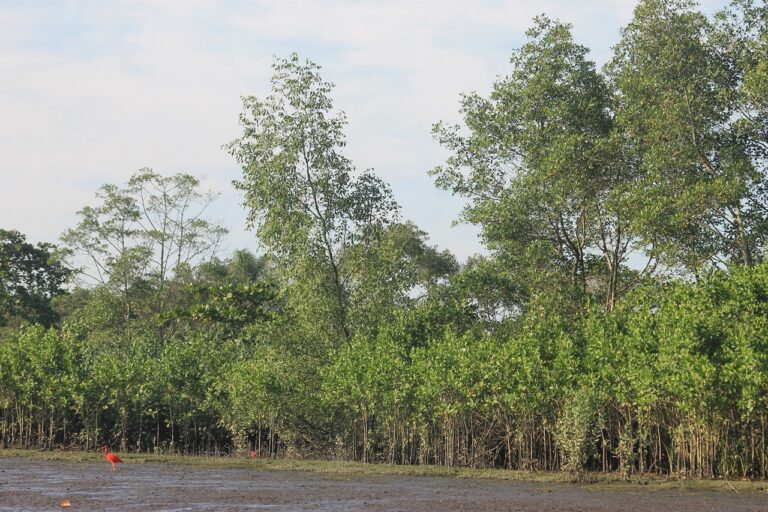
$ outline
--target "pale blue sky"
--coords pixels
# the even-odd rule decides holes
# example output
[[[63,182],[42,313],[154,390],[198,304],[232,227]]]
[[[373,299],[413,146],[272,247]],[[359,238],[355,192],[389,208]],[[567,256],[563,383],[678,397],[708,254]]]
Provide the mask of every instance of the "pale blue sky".
[[[576,40],[592,49],[592,58],[601,65],[618,39],[620,27],[630,21],[635,0],[540,1],[510,0],[464,1],[229,1],[0,1],[0,170],[4,179],[0,194],[0,228],[22,230],[30,240],[56,242],[60,234],[78,221],[74,212],[93,201],[93,194],[101,183],[123,183],[137,168],[150,167],[164,174],[186,171],[204,178],[206,186],[222,193],[211,213],[231,231],[225,249],[258,248],[253,234],[245,231],[241,199],[230,183],[241,176],[239,168],[220,147],[237,136],[241,95],[264,96],[268,90],[272,58],[294,51],[321,64],[324,78],[335,83],[334,101],[349,117],[347,154],[359,169],[374,168],[392,187],[406,217],[428,232],[432,243],[451,250],[461,259],[482,250],[473,226],[450,227],[462,207],[461,200],[436,189],[426,173],[447,156],[432,139],[429,127],[438,120],[456,121],[460,92],[487,92],[495,78],[508,72],[510,51],[520,45],[533,16],[542,13],[572,23]],[[725,0],[705,0],[702,7],[708,14],[725,5]]]

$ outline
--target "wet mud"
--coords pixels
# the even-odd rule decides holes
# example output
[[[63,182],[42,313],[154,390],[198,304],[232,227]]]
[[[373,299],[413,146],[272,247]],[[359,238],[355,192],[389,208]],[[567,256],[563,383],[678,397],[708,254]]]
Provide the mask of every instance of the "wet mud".
[[[119,465],[116,472],[111,472],[109,463],[93,463],[32,460],[12,457],[0,459],[0,511],[236,511],[240,510],[297,511],[407,511],[430,512],[455,511],[691,511],[768,511],[768,494],[758,492],[738,493],[660,489],[613,490],[595,487],[527,482],[478,480],[442,477],[405,477],[401,476],[341,477],[302,472],[190,467],[152,463]],[[61,509],[60,501],[67,498],[73,506]]]

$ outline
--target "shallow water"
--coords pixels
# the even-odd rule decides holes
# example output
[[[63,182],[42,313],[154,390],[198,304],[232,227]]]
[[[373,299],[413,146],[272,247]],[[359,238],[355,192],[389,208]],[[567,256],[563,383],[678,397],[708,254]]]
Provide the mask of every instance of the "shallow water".
[[[0,458],[0,512],[11,511],[91,510],[110,511],[353,511],[361,510],[434,512],[475,510],[490,511],[696,511],[768,511],[768,495],[761,493],[735,493],[674,490],[602,490],[586,487],[525,482],[491,481],[436,477],[368,477],[342,478],[299,472],[189,467],[156,463],[118,465],[116,473],[111,472],[109,463],[93,463],[31,460],[23,458]],[[64,498],[69,499],[73,507],[61,510],[58,504]]]

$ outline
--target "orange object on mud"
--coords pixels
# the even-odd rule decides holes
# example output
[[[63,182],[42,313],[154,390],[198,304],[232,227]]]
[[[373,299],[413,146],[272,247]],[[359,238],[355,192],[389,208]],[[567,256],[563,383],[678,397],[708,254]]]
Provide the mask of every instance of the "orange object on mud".
[[[59,504],[62,508],[70,507],[72,506],[70,500],[66,499],[62,499]]]

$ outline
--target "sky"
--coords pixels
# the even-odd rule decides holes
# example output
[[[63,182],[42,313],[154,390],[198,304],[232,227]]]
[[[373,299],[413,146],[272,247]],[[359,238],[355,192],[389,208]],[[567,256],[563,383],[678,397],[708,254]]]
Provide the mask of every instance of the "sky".
[[[631,20],[635,0],[488,0],[466,1],[437,0],[325,1],[293,0],[251,1],[163,0],[26,1],[0,0],[0,228],[20,230],[32,242],[56,242],[63,231],[78,224],[77,210],[96,203],[94,194],[103,183],[123,184],[137,169],[149,167],[164,175],[186,172],[201,178],[205,188],[221,194],[209,210],[209,218],[230,230],[222,248],[223,257],[235,249],[260,250],[254,234],[246,229],[242,197],[231,184],[243,173],[222,146],[240,135],[241,96],[265,97],[269,92],[273,57],[285,57],[294,51],[322,66],[321,77],[337,85],[332,94],[334,105],[348,116],[346,154],[360,170],[371,168],[391,186],[405,218],[413,221],[430,236],[429,243],[452,251],[460,260],[484,251],[475,226],[453,226],[464,204],[462,199],[436,189],[428,171],[443,162],[448,155],[432,138],[431,127],[436,121],[458,122],[460,94],[475,91],[486,95],[495,79],[508,73],[510,54],[521,45],[533,17],[542,13],[572,24],[575,40],[591,49],[591,58],[600,65],[608,59],[624,25]],[[726,4],[725,0],[704,0],[700,6],[709,14]]]

